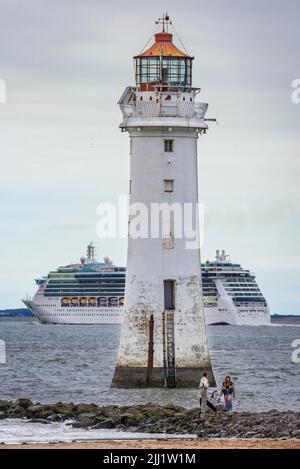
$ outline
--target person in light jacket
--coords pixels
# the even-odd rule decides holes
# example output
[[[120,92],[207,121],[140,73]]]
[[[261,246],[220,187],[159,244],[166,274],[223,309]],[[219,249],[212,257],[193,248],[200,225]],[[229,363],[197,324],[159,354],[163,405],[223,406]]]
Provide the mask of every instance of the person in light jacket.
[[[207,372],[204,372],[202,377],[200,381],[199,387],[200,393],[200,412],[205,413],[207,402],[208,395],[209,383],[207,377]]]

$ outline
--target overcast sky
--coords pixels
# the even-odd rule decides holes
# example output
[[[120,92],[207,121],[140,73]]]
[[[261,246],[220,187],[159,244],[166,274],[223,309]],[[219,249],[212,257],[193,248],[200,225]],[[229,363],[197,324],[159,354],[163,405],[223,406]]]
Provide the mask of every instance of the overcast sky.
[[[7,103],[0,105],[0,151],[1,231],[0,308],[21,306],[21,297],[35,292],[34,279],[63,264],[80,259],[89,241],[94,241],[98,248],[98,259],[109,256],[118,264],[126,264],[126,240],[98,240],[96,234],[96,207],[101,202],[116,201],[119,194],[127,194],[129,174],[129,137],[119,131],[121,114],[116,102],[126,86],[134,84],[132,56],[141,50],[155,29],[154,20],[167,9],[176,29],[189,52],[195,56],[193,84],[202,88],[201,100],[210,104],[208,116],[218,118],[219,126],[212,125],[208,133],[199,140],[199,197],[205,208],[205,237],[201,259],[212,259],[216,249],[226,249],[233,260],[256,273],[258,282],[268,300],[273,313],[300,313],[299,300],[300,261],[299,252],[300,226],[300,144],[299,140],[300,104],[292,104],[292,80],[300,77],[299,42],[300,0],[256,0],[216,0],[156,1],[149,2],[112,0],[108,3],[97,0],[0,0],[0,79],[5,80],[7,88]]]

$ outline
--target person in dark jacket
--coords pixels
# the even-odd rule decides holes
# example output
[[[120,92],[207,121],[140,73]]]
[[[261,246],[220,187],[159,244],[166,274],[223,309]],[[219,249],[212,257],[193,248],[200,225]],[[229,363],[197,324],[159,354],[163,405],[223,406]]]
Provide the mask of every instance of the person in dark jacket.
[[[223,394],[224,398],[225,407],[225,411],[230,412],[231,412],[233,407],[232,404],[233,400],[235,396],[235,387],[233,382],[230,377],[231,376],[226,376],[221,389],[221,393]]]

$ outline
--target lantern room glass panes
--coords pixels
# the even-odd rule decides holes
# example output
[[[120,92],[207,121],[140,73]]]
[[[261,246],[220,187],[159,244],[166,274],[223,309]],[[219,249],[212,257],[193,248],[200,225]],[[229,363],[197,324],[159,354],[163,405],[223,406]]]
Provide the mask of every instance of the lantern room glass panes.
[[[192,58],[166,57],[143,57],[136,59],[136,84],[139,85],[143,83],[168,83],[169,85],[186,86],[191,86],[192,82],[192,77],[191,73],[192,69]]]
[[[138,58],[136,61],[136,80],[137,84],[146,83],[155,83],[160,81],[160,62],[159,58]]]

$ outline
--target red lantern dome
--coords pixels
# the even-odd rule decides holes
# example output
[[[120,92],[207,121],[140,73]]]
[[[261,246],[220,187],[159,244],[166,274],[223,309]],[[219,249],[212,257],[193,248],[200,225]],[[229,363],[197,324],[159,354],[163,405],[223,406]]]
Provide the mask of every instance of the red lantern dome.
[[[162,56],[171,57],[187,57],[191,58],[185,53],[180,50],[174,45],[172,41],[173,39],[173,35],[167,32],[162,32],[155,34],[155,42],[149,49],[134,58],[143,57],[148,57],[152,56],[158,57]]]

